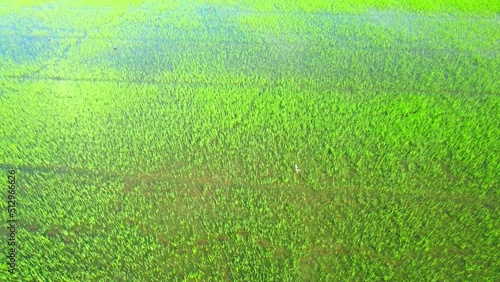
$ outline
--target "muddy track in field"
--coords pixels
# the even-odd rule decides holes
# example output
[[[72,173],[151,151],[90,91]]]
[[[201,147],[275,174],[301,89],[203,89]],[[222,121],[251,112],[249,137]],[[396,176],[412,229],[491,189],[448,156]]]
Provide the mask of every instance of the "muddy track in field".
[[[131,193],[135,187],[142,186],[141,194],[146,195],[158,192],[155,183],[163,181],[176,183],[190,187],[189,194],[193,196],[201,196],[205,187],[210,187],[210,192],[218,189],[230,187],[236,185],[234,180],[220,176],[213,172],[196,171],[194,168],[190,173],[181,172],[182,164],[179,163],[164,169],[152,172],[144,173],[130,174],[125,176],[114,173],[102,171],[98,172],[85,169],[76,169],[65,166],[30,166],[0,165],[0,170],[7,171],[13,169],[22,173],[51,173],[68,176],[77,175],[85,175],[94,178],[98,175],[103,180],[120,179],[123,184],[123,193]],[[328,200],[329,197],[341,195],[347,196],[354,205],[356,202],[355,195],[358,195],[378,197],[382,194],[386,196],[405,199],[411,199],[415,201],[450,202],[460,205],[468,206],[478,204],[488,209],[494,210],[498,208],[499,203],[498,199],[493,198],[489,199],[481,198],[473,195],[449,194],[442,191],[428,191],[422,190],[408,191],[404,191],[370,188],[348,187],[349,186],[337,187],[333,181],[325,184],[336,188],[326,191],[315,191],[313,194],[322,201]],[[302,183],[292,183],[288,184],[282,183],[271,184],[239,183],[238,186],[268,189],[277,188],[299,190],[303,189],[308,190],[312,189],[304,182]]]

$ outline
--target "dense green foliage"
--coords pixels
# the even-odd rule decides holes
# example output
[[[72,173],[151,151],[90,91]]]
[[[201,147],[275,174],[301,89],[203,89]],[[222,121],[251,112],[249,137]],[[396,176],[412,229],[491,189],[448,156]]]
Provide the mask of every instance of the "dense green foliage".
[[[500,11],[500,1],[496,0],[406,0],[395,1],[393,0],[340,0],[336,1],[328,0],[269,0],[265,1],[251,0],[242,1],[230,0],[213,0],[209,1],[199,0],[174,0],[166,1],[132,0],[117,1],[111,0],[68,0],[64,1],[52,1],[55,3],[70,7],[95,6],[101,7],[120,8],[132,6],[137,7],[148,5],[152,5],[164,9],[176,9],[188,5],[193,7],[204,5],[208,2],[212,5],[231,7],[240,9],[264,12],[277,11],[282,12],[299,11],[304,12],[355,13],[364,12],[375,9],[383,10],[392,9],[408,11],[431,12],[460,12],[484,14],[488,13],[492,15]],[[39,6],[47,4],[48,0],[11,0],[7,2],[9,6],[18,7],[22,7]]]
[[[8,7],[0,12],[0,122],[0,169],[17,169],[19,180],[19,277],[24,281],[306,281],[365,280],[427,281],[498,280],[500,260],[496,255],[500,236],[499,176],[500,160],[500,81],[498,47],[500,28],[498,18],[487,13],[496,10],[495,1],[473,9],[466,1],[454,1],[457,11],[486,12],[483,16],[467,14],[417,13],[409,11],[440,11],[443,1],[407,1],[408,8],[387,10],[384,1],[360,1],[346,14],[330,14],[336,11],[321,3],[307,6],[303,0],[276,11],[276,6],[238,5],[223,1],[215,5],[131,6],[108,9],[103,7],[67,8],[55,5],[40,8]]]

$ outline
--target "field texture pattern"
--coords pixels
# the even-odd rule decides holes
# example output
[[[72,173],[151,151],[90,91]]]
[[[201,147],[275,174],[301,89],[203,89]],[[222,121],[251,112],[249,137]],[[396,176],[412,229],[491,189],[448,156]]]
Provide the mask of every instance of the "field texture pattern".
[[[7,173],[16,170],[16,273],[11,276],[7,262],[9,229],[1,229],[0,281],[500,281],[499,241],[500,237],[500,22],[498,1],[405,1],[405,6],[389,1],[346,1],[335,3],[304,1],[265,1],[261,4],[227,1],[201,1],[118,5],[100,5],[88,0],[66,5],[26,3],[0,4],[0,163],[2,184],[1,220],[7,223]]]

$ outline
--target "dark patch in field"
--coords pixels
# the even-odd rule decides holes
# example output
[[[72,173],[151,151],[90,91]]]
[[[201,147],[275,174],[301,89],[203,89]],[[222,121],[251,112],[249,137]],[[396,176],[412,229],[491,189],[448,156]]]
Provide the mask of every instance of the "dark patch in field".
[[[48,237],[53,238],[61,236],[61,231],[60,233],[59,229],[55,228],[49,228],[45,233]]]
[[[198,246],[205,246],[209,244],[208,240],[207,240],[203,238],[199,239],[197,239],[194,244]]]
[[[156,236],[159,243],[164,246],[169,246],[171,243],[165,236],[161,234],[157,234]]]
[[[345,245],[345,244],[338,242],[334,242],[331,247],[334,252],[341,254],[345,254],[347,253],[347,249]]]
[[[222,243],[230,240],[229,236],[225,235],[221,235],[217,238],[218,240],[218,241]]]
[[[26,227],[26,229],[30,232],[35,232],[39,231],[40,227],[40,225],[36,222],[33,222],[29,223]]]
[[[233,279],[231,273],[231,267],[229,264],[225,266],[223,270],[223,276],[225,281],[233,281]]]
[[[255,241],[256,245],[260,247],[265,248],[267,249],[272,247],[272,245],[268,240],[263,238],[260,238]]]
[[[62,241],[66,244],[72,244],[76,242],[76,238],[73,234],[69,234],[69,235],[63,237]]]
[[[274,254],[274,257],[278,259],[284,259],[290,257],[291,254],[284,248],[280,247],[276,247]]]

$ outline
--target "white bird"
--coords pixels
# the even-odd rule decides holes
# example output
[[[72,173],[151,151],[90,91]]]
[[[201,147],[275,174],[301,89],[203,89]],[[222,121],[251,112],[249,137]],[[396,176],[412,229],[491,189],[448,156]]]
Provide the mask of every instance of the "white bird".
[[[295,164],[295,169],[296,173],[302,172],[300,171],[302,170],[298,167],[299,166]]]

